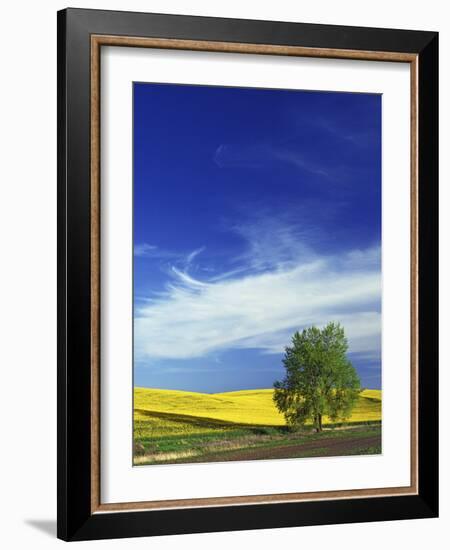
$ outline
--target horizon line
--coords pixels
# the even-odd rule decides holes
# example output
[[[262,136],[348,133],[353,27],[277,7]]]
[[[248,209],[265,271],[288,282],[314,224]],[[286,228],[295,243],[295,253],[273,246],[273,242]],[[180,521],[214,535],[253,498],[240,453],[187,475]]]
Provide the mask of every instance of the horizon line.
[[[151,390],[170,391],[174,391],[188,393],[194,393],[208,395],[213,395],[227,393],[233,393],[251,391],[273,391],[275,388],[251,388],[231,390],[222,391],[214,392],[196,391],[190,390],[183,390],[172,388],[163,388],[144,386],[138,385],[134,385],[132,389],[144,389]],[[370,390],[383,391],[379,388],[361,387],[361,391]]]

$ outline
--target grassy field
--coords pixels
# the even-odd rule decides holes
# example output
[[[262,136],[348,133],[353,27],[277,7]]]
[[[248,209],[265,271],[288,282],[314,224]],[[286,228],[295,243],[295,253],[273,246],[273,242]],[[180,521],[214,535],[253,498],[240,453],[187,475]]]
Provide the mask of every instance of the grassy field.
[[[363,390],[351,416],[345,427],[334,426],[325,418],[325,431],[320,434],[314,434],[307,428],[300,433],[293,433],[286,429],[284,418],[277,410],[272,400],[273,390],[252,390],[212,394],[143,388],[135,388],[134,401],[134,416],[135,464],[236,460],[264,458],[282,458],[306,456],[329,456],[339,454],[373,454],[381,451],[381,390]]]

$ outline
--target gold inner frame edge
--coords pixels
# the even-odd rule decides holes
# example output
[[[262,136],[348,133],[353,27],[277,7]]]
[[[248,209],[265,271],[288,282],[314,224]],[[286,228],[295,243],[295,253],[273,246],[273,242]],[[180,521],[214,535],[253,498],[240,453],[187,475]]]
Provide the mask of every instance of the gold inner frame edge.
[[[408,53],[275,45],[155,38],[107,35],[91,35],[90,78],[90,167],[91,205],[90,209],[91,293],[91,513],[210,507],[324,500],[331,500],[410,495],[418,495],[418,222],[418,55]],[[410,208],[410,247],[411,259],[410,272],[411,294],[411,387],[410,392],[411,414],[411,453],[410,457],[411,485],[406,487],[373,488],[350,490],[328,491],[187,499],[112,503],[101,503],[100,492],[100,332],[100,244],[101,186],[100,163],[100,91],[101,87],[100,52],[102,46],[135,47],[214,52],[362,60],[410,63],[410,137],[411,163]]]

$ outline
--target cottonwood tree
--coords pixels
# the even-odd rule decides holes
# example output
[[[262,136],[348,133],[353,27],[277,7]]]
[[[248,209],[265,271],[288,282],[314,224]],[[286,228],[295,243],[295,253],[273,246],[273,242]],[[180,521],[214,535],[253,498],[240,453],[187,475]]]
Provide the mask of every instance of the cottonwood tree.
[[[347,358],[348,343],[342,326],[337,323],[330,323],[321,329],[313,326],[293,335],[291,346],[286,347],[283,362],[286,372],[285,379],[274,383],[274,401],[279,411],[284,414],[288,426],[297,427],[304,425],[306,421],[311,420],[317,432],[322,431],[323,416],[327,415],[331,421],[343,421],[348,419],[361,390],[360,381],[356,371]]]

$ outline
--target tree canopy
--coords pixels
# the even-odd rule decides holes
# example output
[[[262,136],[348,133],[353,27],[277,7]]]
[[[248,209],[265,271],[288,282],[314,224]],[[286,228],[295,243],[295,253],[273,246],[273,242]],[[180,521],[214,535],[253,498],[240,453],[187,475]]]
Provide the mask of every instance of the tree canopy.
[[[288,426],[295,427],[303,425],[310,419],[317,432],[322,431],[322,419],[325,414],[331,421],[343,421],[348,419],[361,389],[360,381],[355,369],[347,358],[348,343],[342,325],[331,322],[321,329],[314,326],[295,333],[292,338],[292,345],[285,348],[283,363],[286,370],[285,379],[274,382],[274,400],[278,410],[284,414]]]

